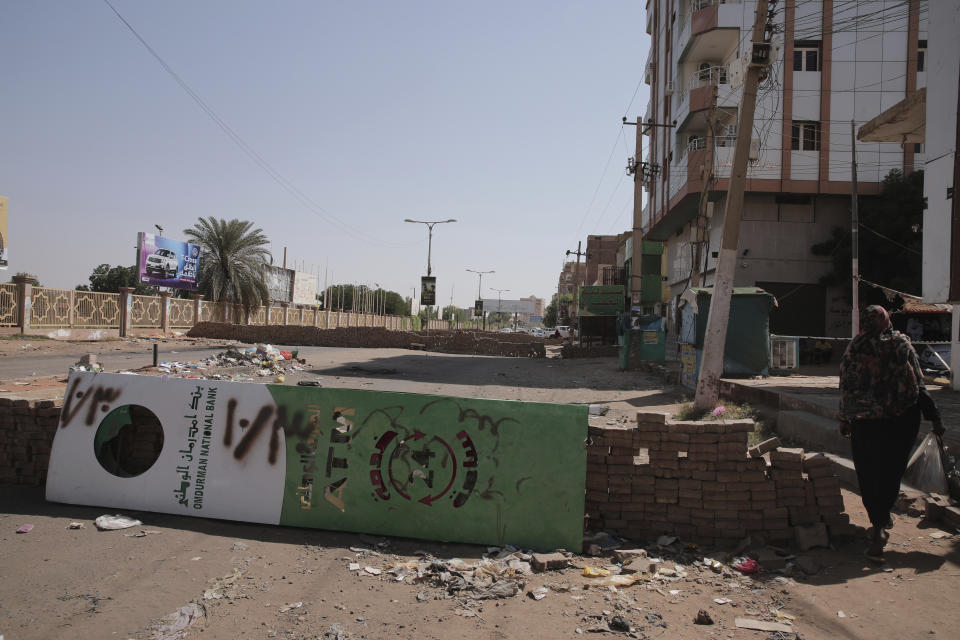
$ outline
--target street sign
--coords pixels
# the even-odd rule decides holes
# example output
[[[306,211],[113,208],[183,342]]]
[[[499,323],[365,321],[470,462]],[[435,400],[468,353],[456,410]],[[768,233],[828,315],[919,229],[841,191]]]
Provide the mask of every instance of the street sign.
[[[423,276],[421,279],[421,304],[427,306],[432,306],[436,304],[436,277],[428,276]]]
[[[483,303],[483,299],[475,301],[474,313],[474,317],[482,317],[484,312],[483,310],[484,306]]]

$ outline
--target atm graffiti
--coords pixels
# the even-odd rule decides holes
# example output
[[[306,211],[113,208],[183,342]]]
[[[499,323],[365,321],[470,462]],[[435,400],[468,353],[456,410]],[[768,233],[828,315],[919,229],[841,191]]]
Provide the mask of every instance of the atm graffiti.
[[[71,378],[48,476],[48,498],[67,502],[318,528],[463,542],[577,549],[581,541],[586,460],[586,407],[337,389],[245,384],[219,381],[161,380],[140,376],[79,374]],[[76,422],[95,428],[112,405],[131,397],[158,416],[166,445],[154,465],[135,479],[88,472],[97,459],[86,460],[76,452],[92,451],[93,429],[67,429]]]

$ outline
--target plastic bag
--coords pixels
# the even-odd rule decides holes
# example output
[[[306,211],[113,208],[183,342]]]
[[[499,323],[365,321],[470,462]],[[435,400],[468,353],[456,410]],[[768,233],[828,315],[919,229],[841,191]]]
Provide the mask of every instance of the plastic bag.
[[[909,460],[903,481],[910,486],[918,490],[928,493],[937,493],[946,495],[948,491],[948,485],[942,458],[940,440],[931,432],[924,439]]]

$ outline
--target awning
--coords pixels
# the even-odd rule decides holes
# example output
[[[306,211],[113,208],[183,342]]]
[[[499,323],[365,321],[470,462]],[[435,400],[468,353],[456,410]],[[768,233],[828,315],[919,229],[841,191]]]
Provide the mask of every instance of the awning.
[[[924,143],[925,139],[926,105],[926,87],[918,90],[903,100],[894,105],[860,127],[857,133],[857,139],[862,142]]]

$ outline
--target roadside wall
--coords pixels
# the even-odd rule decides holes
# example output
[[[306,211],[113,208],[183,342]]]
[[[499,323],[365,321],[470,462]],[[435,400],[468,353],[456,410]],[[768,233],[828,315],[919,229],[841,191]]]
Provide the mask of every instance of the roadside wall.
[[[587,450],[586,509],[589,529],[612,531],[632,539],[668,534],[704,544],[735,544],[747,534],[759,534],[773,542],[805,541],[811,537],[846,537],[856,532],[843,508],[839,479],[835,476],[829,459],[819,454],[804,454],[802,449],[776,449],[764,457],[748,457],[747,436],[754,428],[753,421],[699,422],[670,422],[664,413],[638,413],[636,429],[590,427]]]
[[[463,331],[447,331],[411,332],[368,327],[341,328],[328,330],[302,326],[273,326],[239,325],[224,323],[200,323],[188,332],[187,336],[241,341],[247,343],[261,343],[308,346],[354,347],[416,349],[437,352],[522,357],[544,357],[546,353],[544,341],[521,334],[490,334],[485,332]]]
[[[37,486],[43,484],[47,470],[53,438],[59,421],[60,411],[59,403],[51,400],[34,401],[0,398],[0,485],[18,485]]]

